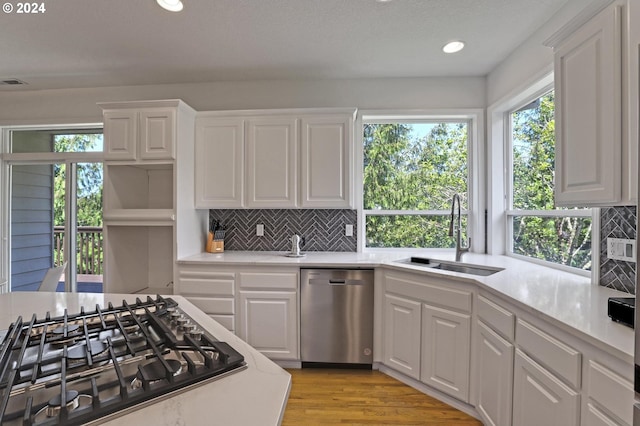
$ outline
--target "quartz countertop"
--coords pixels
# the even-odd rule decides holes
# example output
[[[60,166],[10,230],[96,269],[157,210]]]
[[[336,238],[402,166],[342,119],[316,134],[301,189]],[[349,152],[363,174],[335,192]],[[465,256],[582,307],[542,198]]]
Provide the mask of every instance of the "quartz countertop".
[[[455,258],[452,250],[423,249],[406,251],[386,250],[357,253],[333,252],[308,252],[303,258],[288,258],[285,252],[251,252],[233,251],[217,254],[202,253],[179,260],[178,264],[187,265],[196,264],[266,266],[323,267],[379,267],[416,272],[431,276],[436,276],[477,285],[479,289],[487,291],[529,313],[543,319],[564,330],[616,356],[629,364],[633,364],[634,346],[634,330],[611,320],[607,313],[607,302],[609,297],[631,297],[629,294],[591,284],[590,278],[506,256],[502,256],[467,253],[462,258],[462,262],[504,268],[501,272],[485,277],[440,270],[433,270],[396,262],[411,256],[422,256],[451,261]]]
[[[282,419],[291,384],[290,374],[221,326],[181,296],[170,295],[186,313],[220,341],[225,341],[244,356],[248,368],[217,380],[208,382],[168,398],[146,404],[116,418],[110,418],[101,424],[117,426],[123,424],[186,425],[279,425]],[[97,304],[103,306],[110,302],[118,306],[124,299],[132,303],[137,296],[143,298],[147,295],[26,292],[17,292],[0,295],[0,329],[5,329],[20,316],[28,321],[34,313],[42,319],[48,310],[53,317],[63,315],[65,308],[71,313],[79,312],[82,305],[87,310],[93,310]]]

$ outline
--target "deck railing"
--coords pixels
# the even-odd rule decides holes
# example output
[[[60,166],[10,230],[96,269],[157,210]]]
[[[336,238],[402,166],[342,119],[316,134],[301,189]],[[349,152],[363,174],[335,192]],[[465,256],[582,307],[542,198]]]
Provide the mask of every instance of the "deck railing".
[[[100,275],[103,273],[103,233],[101,227],[81,227],[77,228],[77,274]],[[54,262],[55,266],[63,265],[64,260],[64,227],[57,225],[54,229]]]

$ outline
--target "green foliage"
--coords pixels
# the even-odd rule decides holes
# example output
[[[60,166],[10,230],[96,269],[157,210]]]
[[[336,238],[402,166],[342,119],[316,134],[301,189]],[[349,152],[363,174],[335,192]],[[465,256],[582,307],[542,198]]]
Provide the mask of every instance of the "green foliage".
[[[552,92],[540,98],[539,107],[516,112],[512,114],[513,159],[513,208],[528,210],[554,210],[555,135],[554,108],[554,94]],[[591,218],[570,217],[548,218],[536,216],[518,216],[513,219],[514,253],[588,270],[591,265]]]
[[[442,210],[449,212],[453,195],[457,193],[461,194],[463,209],[466,205],[468,169],[467,150],[467,123],[396,124],[364,124],[364,175],[363,204],[365,210]],[[367,247],[453,247],[453,238],[448,237],[448,214],[444,216],[399,216],[391,215],[366,217]],[[416,130],[426,131],[426,135],[421,137],[414,134]]]

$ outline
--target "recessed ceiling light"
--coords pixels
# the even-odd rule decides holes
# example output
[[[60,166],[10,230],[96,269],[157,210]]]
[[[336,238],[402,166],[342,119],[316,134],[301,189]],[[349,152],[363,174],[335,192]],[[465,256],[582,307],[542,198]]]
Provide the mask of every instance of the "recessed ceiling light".
[[[158,4],[159,5],[166,10],[173,12],[178,12],[182,10],[184,6],[181,0],[156,0]]]
[[[448,43],[442,48],[443,52],[448,53],[454,53],[458,52],[463,49],[465,45],[464,42],[456,40],[457,41],[452,41]]]

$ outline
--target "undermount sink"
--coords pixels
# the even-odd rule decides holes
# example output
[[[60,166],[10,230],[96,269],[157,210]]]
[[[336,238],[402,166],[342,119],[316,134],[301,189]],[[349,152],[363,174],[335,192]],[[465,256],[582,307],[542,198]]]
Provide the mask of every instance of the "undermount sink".
[[[397,261],[397,262],[430,269],[436,269],[480,276],[488,276],[503,270],[504,268],[493,267],[480,265],[456,262],[442,261],[442,260],[419,257],[412,257],[410,258]]]

